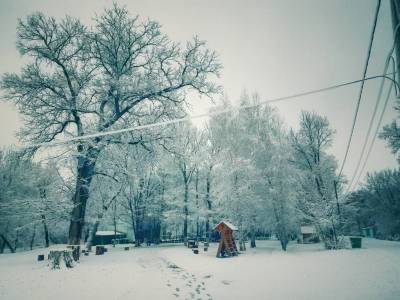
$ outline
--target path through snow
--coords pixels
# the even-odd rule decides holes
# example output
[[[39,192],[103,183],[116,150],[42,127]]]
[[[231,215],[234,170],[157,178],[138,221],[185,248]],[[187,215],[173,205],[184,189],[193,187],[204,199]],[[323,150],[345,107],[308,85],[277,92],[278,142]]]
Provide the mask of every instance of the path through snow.
[[[112,300],[147,299],[178,300],[182,299],[195,300],[253,299],[340,300],[360,299],[365,300],[400,300],[400,243],[366,239],[364,243],[364,249],[326,251],[319,245],[304,245],[290,244],[287,253],[281,251],[277,241],[259,241],[256,249],[250,249],[238,257],[219,259],[215,258],[216,245],[212,245],[207,253],[202,251],[197,255],[183,246],[146,247],[125,251],[121,248],[110,248],[109,252],[102,256],[83,256],[80,263],[74,269],[50,270],[46,262],[37,262],[36,258],[38,253],[47,253],[44,249],[17,253],[0,255],[0,299],[11,300],[36,300],[57,299],[61,300],[80,299]]]

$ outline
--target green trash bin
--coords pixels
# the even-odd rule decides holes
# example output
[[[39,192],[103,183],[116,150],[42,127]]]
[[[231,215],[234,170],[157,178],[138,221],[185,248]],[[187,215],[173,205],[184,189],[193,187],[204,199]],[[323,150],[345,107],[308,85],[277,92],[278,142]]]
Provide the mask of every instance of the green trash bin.
[[[352,248],[362,248],[362,237],[358,236],[351,236],[350,239],[351,244]]]

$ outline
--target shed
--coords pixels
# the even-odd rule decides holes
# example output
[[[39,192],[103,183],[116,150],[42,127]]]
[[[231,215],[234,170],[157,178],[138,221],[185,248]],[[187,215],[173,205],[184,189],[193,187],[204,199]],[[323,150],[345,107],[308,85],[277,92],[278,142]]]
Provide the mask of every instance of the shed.
[[[300,227],[301,234],[301,238],[303,243],[309,243],[318,242],[319,240],[316,229],[314,225],[304,225]]]
[[[101,245],[112,244],[112,241],[115,239],[121,239],[126,238],[126,233],[110,231],[97,231],[93,242],[93,245]]]
[[[366,227],[362,228],[362,235],[365,237],[374,238],[375,236],[375,232],[374,227],[373,227],[369,226],[371,227]]]
[[[233,231],[237,231],[237,227],[227,221],[221,221],[221,222],[217,224],[214,228],[214,230],[218,231],[220,233],[221,237],[216,257],[233,256],[234,256],[238,255],[238,251],[236,245],[233,235]]]

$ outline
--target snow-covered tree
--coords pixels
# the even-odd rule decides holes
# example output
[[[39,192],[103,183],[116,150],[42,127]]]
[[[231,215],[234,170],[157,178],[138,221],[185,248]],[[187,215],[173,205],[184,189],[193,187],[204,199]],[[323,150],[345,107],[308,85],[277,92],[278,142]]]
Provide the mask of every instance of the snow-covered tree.
[[[57,229],[55,225],[63,223],[67,218],[66,210],[70,208],[69,202],[65,201],[68,194],[63,188],[62,178],[59,175],[54,167],[42,166],[34,162],[22,152],[9,150],[0,152],[0,236],[1,240],[0,247],[0,252],[3,252],[6,246],[12,253],[21,245],[24,247],[29,244],[31,249],[35,244],[38,237],[43,237],[43,245],[49,246],[51,237],[54,241]]]
[[[132,126],[169,119],[183,114],[187,91],[194,91],[209,97],[220,89],[210,81],[211,77],[218,74],[221,67],[215,53],[207,49],[204,42],[195,37],[183,47],[169,40],[167,36],[161,33],[161,26],[156,22],[130,16],[127,10],[115,4],[95,18],[95,24],[91,29],[85,26],[78,20],[68,16],[60,21],[37,12],[19,21],[17,31],[17,48],[22,55],[30,59],[19,75],[15,74],[5,74],[2,79],[1,86],[7,99],[15,103],[26,122],[20,136],[25,141],[35,143],[49,142],[63,136],[72,136],[76,137],[95,132],[102,132],[127,126]],[[81,140],[75,143],[76,171],[76,182],[69,234],[69,244],[79,244],[83,227],[85,223],[86,205],[90,195],[90,187],[100,153],[111,144],[120,142],[120,136],[99,136],[89,140]],[[132,137],[131,143],[141,143],[143,136],[139,134]]]
[[[313,223],[319,230],[322,238],[327,243],[337,243],[338,228],[340,211],[338,199],[335,195],[335,187],[336,183],[341,181],[337,178],[336,172],[337,166],[336,161],[333,156],[327,154],[327,150],[332,144],[334,132],[330,127],[327,117],[323,117],[311,112],[302,112],[300,119],[300,128],[298,132],[291,132],[290,138],[294,153],[293,163],[301,172],[300,180],[301,188],[299,191],[299,208],[302,213],[305,222]]]

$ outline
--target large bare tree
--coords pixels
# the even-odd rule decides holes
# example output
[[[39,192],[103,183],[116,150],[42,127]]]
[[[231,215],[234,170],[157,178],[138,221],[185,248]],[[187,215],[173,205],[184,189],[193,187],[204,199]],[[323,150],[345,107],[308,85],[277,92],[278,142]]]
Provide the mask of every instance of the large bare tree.
[[[161,33],[159,23],[130,16],[127,10],[114,4],[110,9],[106,9],[103,14],[97,17],[93,28],[87,28],[78,20],[68,16],[60,21],[39,13],[32,14],[23,20],[19,20],[17,31],[17,47],[20,53],[30,59],[19,75],[15,74],[5,74],[2,79],[1,86],[7,99],[16,104],[25,121],[21,136],[24,141],[36,143],[49,142],[65,136],[81,136],[95,132],[103,132],[118,128],[165,120],[182,115],[187,92],[195,91],[203,95],[210,96],[218,91],[219,87],[210,81],[213,76],[218,74],[221,66],[214,51],[207,50],[204,42],[196,38],[182,47],[170,41],[167,36]],[[86,204],[89,197],[89,187],[95,173],[96,162],[102,150],[111,143],[127,142],[133,144],[144,144],[146,139],[140,133],[123,140],[120,136],[102,136],[86,140],[80,140],[73,145],[76,152],[76,184],[69,233],[69,244],[79,244],[85,218]]]

